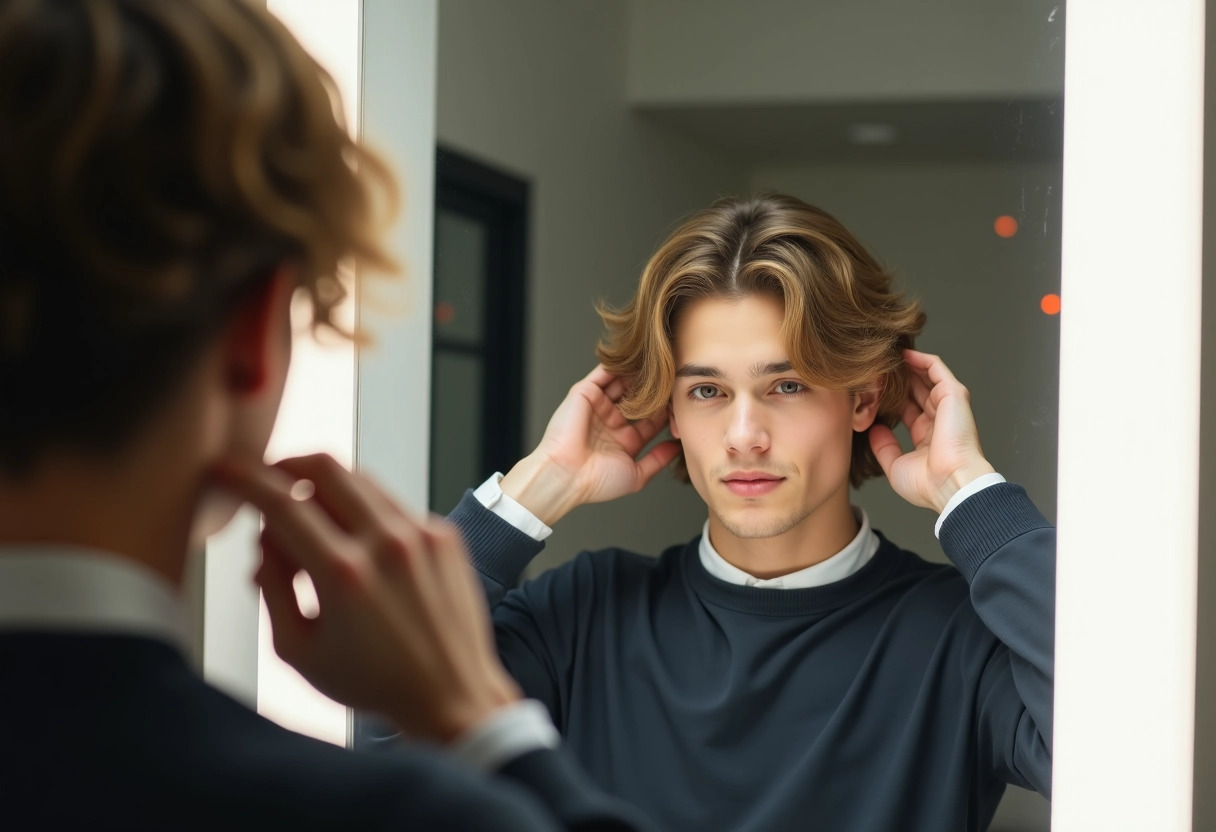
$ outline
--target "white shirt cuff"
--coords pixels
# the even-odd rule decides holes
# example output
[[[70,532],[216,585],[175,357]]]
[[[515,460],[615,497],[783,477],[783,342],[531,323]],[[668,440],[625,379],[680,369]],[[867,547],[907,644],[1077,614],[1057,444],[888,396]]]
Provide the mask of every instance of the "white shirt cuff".
[[[521,505],[502,491],[500,484],[503,474],[496,472],[474,491],[474,495],[482,505],[520,531],[528,535],[539,543],[552,534],[552,529]]]
[[[561,737],[553,724],[548,711],[540,701],[525,699],[499,709],[493,715],[458,738],[449,748],[451,755],[460,762],[487,772],[492,772],[519,756],[538,749],[559,747]]]
[[[1006,482],[1005,478],[997,472],[978,477],[957,491],[947,503],[935,524],[935,537],[940,538],[940,531],[946,519],[953,510],[969,497],[993,485]]]

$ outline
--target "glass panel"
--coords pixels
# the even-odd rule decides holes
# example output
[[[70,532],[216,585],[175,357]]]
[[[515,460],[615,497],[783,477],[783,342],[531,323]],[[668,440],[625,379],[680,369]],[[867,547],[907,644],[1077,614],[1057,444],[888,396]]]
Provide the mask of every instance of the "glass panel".
[[[484,301],[486,265],[487,227],[478,219],[441,208],[436,213],[435,277],[434,296],[434,332],[437,340],[457,341],[474,346],[483,342]]]
[[[445,514],[454,507],[468,487],[475,485],[490,473],[480,470],[483,394],[483,367],[480,357],[450,352],[437,347],[434,355],[432,442],[431,509]]]

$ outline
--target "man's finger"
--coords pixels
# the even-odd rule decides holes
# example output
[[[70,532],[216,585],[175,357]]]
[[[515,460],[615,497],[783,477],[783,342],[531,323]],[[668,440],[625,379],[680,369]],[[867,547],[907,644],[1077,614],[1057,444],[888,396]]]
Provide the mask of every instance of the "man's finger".
[[[332,570],[340,559],[343,535],[321,508],[310,501],[296,500],[292,494],[293,480],[286,473],[261,463],[229,461],[218,469],[216,477],[218,483],[262,512],[266,528],[271,530],[293,559],[311,573],[324,574]]]
[[[885,475],[890,478],[893,465],[904,453],[893,431],[887,426],[880,424],[875,424],[868,431],[871,448]]]
[[[599,364],[583,379],[592,383],[599,388],[604,389],[617,377],[606,369],[600,364]]]
[[[286,661],[293,663],[298,660],[306,643],[308,629],[314,624],[300,612],[294,589],[295,568],[274,553],[273,545],[267,541],[263,545],[263,560],[255,578],[262,591],[270,620],[276,652]]]
[[[603,387],[607,399],[616,405],[624,396],[627,388],[624,380],[618,377],[613,377],[613,380]]]
[[[353,481],[353,475],[333,457],[327,454],[317,454],[307,456],[288,458],[279,461],[273,465],[298,480],[308,480],[314,488],[312,496],[342,529],[351,532],[364,529],[375,521],[375,511],[365,496]]]
[[[682,446],[677,440],[667,440],[656,445],[637,462],[638,469],[641,477],[641,485],[645,485],[660,471],[669,465],[676,458]]]
[[[666,425],[668,420],[668,413],[664,410],[654,416],[634,422],[632,426],[637,437],[638,444],[636,446],[639,450],[657,436]]]
[[[925,380],[914,374],[909,377],[909,393],[912,398],[922,410],[928,413],[932,416],[932,411],[936,409],[931,397],[931,389]]]
[[[616,403],[611,400],[607,395],[599,395],[592,401],[594,412],[604,423],[610,429],[615,429],[627,424],[628,420],[621,411]]]
[[[353,534],[382,529],[406,514],[401,507],[365,474],[350,471],[328,455],[318,455],[314,457],[289,458],[276,463],[277,467],[299,478],[309,480],[314,486],[314,497],[342,528]]]
[[[909,366],[917,370],[923,371],[933,384],[938,384],[944,382],[957,382],[956,378],[939,356],[920,352],[913,350],[904,350],[905,359]]]
[[[487,645],[491,641],[492,628],[488,609],[479,579],[470,562],[469,554],[460,532],[443,518],[433,518],[421,527],[429,548],[431,570],[430,577],[447,599],[448,609],[441,607],[431,611],[441,619],[451,616],[455,610],[463,610],[463,618],[457,620],[483,620],[479,630]],[[437,601],[439,593],[432,593]]]

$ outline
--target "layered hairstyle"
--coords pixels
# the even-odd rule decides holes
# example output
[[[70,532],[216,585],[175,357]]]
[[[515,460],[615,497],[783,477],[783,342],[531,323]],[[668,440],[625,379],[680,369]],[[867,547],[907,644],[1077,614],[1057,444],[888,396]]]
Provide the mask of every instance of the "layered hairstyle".
[[[752,199],[723,198],[685,222],[662,244],[645,267],[635,296],[623,307],[598,306],[605,330],[596,354],[608,370],[629,380],[629,390],[619,406],[630,419],[650,418],[668,407],[675,379],[674,341],[677,319],[687,306],[707,298],[733,299],[755,294],[774,297],[783,307],[782,337],[795,370],[812,386],[852,392],[881,385],[877,422],[894,426],[903,409],[910,381],[901,350],[912,347],[926,320],[919,303],[892,289],[892,277],[846,227],[826,212],[788,195],[763,195]],[[850,482],[855,486],[882,473],[865,433],[856,433],[853,440]],[[676,464],[677,476],[688,482],[687,468],[681,455]]]
[[[0,415],[0,476],[18,477],[53,447],[102,452],[122,445],[167,396],[243,295],[261,285],[281,264],[290,264],[311,301],[315,326],[335,327],[333,311],[348,290],[340,261],[389,272],[397,267],[378,239],[397,202],[396,184],[384,163],[349,136],[334,83],[278,20],[257,3],[240,0],[4,0],[0,5]]]

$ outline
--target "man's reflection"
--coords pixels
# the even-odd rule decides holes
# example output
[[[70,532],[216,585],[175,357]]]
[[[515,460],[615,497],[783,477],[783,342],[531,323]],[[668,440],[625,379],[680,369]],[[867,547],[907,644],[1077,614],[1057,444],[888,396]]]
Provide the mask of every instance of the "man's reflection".
[[[793,197],[721,200],[680,227],[650,259],[633,300],[620,310],[605,309],[599,366],[571,389],[534,452],[466,497],[450,516],[464,532],[494,611],[500,657],[528,695],[545,702],[576,755],[604,787],[645,809],[671,829],[982,830],[988,826],[1007,782],[1049,793],[1051,776],[1055,532],[1018,486],[1005,482],[983,456],[966,391],[940,359],[910,349],[925,320],[916,303],[892,292],[890,277],[842,224]],[[584,554],[516,590],[510,590],[557,520],[575,507],[635,493],[672,461],[708,506],[702,533],[652,558],[617,549]],[[903,499],[939,512],[938,534],[953,567],[931,564],[885,539],[849,501],[849,485],[883,473]],[[916,447],[903,453],[889,426],[906,424]],[[666,425],[674,437],[643,452]]]

